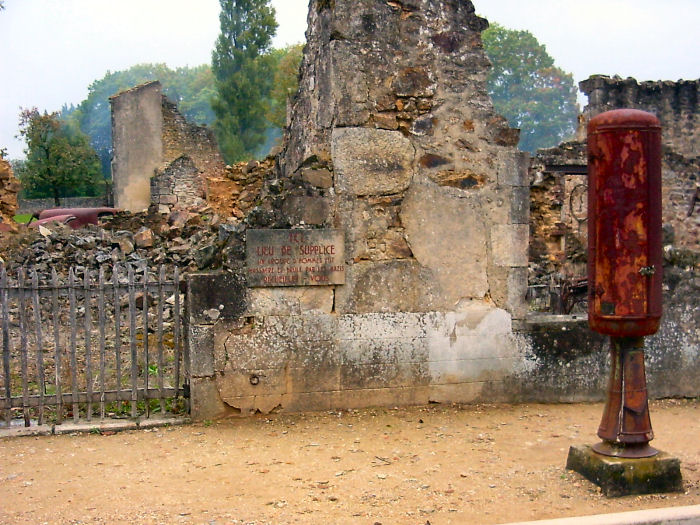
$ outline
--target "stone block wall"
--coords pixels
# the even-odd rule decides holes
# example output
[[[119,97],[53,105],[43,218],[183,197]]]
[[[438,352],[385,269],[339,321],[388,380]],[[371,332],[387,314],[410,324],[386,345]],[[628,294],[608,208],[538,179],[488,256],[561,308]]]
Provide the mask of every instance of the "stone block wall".
[[[279,170],[266,178],[259,202],[242,220],[232,252],[244,253],[245,228],[334,229],[345,232],[345,284],[330,286],[256,288],[246,283],[244,255],[230,265],[233,273],[193,276],[188,297],[188,329],[194,418],[208,418],[226,415],[436,402],[573,401],[602,399],[606,379],[607,339],[590,332],[583,318],[528,319],[526,301],[530,220],[530,180],[539,170],[529,171],[529,155],[517,151],[518,133],[494,112],[484,86],[489,63],[481,48],[480,33],[487,24],[466,0],[334,0],[311,0],[307,43],[300,74],[300,90],[292,104],[290,125],[277,161]],[[671,307],[658,335],[648,340],[651,395],[697,395],[700,376],[697,344],[685,334],[697,334],[697,318],[692,307]],[[537,211],[551,205],[551,192],[559,190],[558,204],[581,183],[580,163],[585,154],[580,144],[541,159],[543,181],[555,172],[557,184],[544,183],[539,191]],[[576,218],[558,211],[557,219],[547,218],[536,228],[545,253],[563,246],[550,241],[555,229],[570,228]],[[668,299],[693,292],[694,282],[679,279],[667,289]],[[667,381],[673,376],[683,378],[683,386]],[[227,281],[227,294],[218,293]]]
[[[70,197],[61,199],[61,207],[68,208],[95,207],[111,206],[111,203],[107,202],[105,196],[102,197]],[[47,199],[18,199],[18,208],[17,213],[20,214],[39,212],[44,209],[55,208],[55,202],[52,197]]]
[[[154,175],[150,180],[151,201],[163,207],[163,211],[169,210],[170,207],[175,205],[187,208],[192,208],[204,203],[206,199],[206,184],[198,168],[190,157],[183,155],[156,171]]]
[[[509,128],[505,120],[494,112],[484,86],[489,64],[481,46],[480,33],[488,23],[475,15],[471,2],[441,1],[384,2],[365,0],[358,2],[311,3],[307,41],[300,77],[300,92],[292,104],[290,128],[279,160],[283,176],[308,180],[315,176],[326,189],[317,186],[320,225],[347,231],[348,284],[336,290],[336,312],[452,310],[463,300],[481,300],[521,317],[527,258],[528,199],[527,155],[517,151],[518,131]]]
[[[662,139],[664,144],[662,162],[662,214],[667,251],[678,250],[700,254],[700,205],[692,207],[700,195],[700,185],[697,176],[700,171],[700,158],[697,153],[699,139],[697,93],[699,81],[679,81],[639,82],[635,80],[595,76],[580,83],[581,90],[589,96],[589,104],[585,107],[582,120],[583,127],[590,118],[604,111],[628,107],[653,113],[662,121]],[[587,234],[586,212],[587,204],[587,162],[585,133],[582,140],[539,151],[530,166],[531,193],[530,250],[530,261],[539,267],[538,272],[584,277],[585,273]]]
[[[212,355],[202,361],[211,364],[194,384],[205,393],[216,387],[220,403],[208,407],[216,414],[394,404],[486,400],[483,394],[524,367],[523,350],[513,332],[513,319],[524,318],[527,275],[528,205],[528,154],[517,151],[518,134],[494,111],[484,84],[489,65],[479,35],[488,23],[475,15],[471,1],[421,0],[402,2],[336,0],[311,2],[306,47],[300,74],[300,90],[291,107],[291,122],[278,159],[279,173],[262,191],[271,204],[254,212],[246,221],[259,227],[332,228],[345,231],[345,285],[300,288],[244,288],[244,311],[233,319],[218,318],[202,337],[198,324],[191,325],[196,340],[213,341]]]

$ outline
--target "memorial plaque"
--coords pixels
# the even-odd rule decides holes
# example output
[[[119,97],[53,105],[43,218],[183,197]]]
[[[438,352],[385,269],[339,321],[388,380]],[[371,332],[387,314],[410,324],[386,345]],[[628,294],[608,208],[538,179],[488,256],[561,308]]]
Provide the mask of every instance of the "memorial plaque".
[[[342,230],[270,230],[248,230],[246,236],[246,267],[248,286],[255,287],[299,286],[345,284],[344,245],[344,235]]]

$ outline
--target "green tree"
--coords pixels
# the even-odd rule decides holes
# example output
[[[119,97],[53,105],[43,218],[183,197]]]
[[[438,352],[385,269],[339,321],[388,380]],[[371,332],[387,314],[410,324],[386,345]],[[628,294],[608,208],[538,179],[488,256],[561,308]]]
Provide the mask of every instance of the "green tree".
[[[273,125],[279,128],[286,128],[287,104],[288,98],[296,94],[298,89],[299,75],[299,68],[301,63],[304,46],[301,44],[294,44],[281,49],[274,49],[271,54],[275,62],[273,85],[270,95],[270,105],[267,117],[268,121]]]
[[[545,47],[528,31],[511,30],[493,23],[482,35],[484,48],[493,65],[487,86],[496,110],[509,120],[510,125],[521,129],[520,149],[531,152],[541,148],[554,146],[571,137],[575,130],[579,110],[576,100],[576,90],[572,75],[555,66]]]
[[[26,160],[20,174],[20,180],[27,196],[34,197],[53,197],[56,206],[60,206],[60,199],[67,196],[84,195],[96,195],[100,185],[100,165],[99,160],[87,137],[75,126],[60,120],[57,113],[40,113],[36,108],[21,110],[19,126],[20,134],[28,145],[25,150]]]
[[[268,52],[277,27],[274,8],[269,5],[269,0],[221,0],[220,32],[212,57],[212,69],[215,79],[216,92],[212,104],[216,119],[214,126],[220,149],[227,162],[234,162],[250,158],[265,141],[265,131],[269,126],[266,116],[268,112],[269,100],[273,77],[273,58]]]

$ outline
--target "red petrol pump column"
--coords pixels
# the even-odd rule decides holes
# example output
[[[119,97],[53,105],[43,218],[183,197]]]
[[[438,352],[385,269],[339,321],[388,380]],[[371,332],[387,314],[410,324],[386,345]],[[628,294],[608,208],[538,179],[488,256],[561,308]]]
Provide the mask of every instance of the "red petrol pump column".
[[[661,128],[657,117],[643,111],[623,109],[606,112],[591,119],[588,128],[588,222],[588,238],[589,325],[594,331],[611,336],[611,371],[605,409],[597,435],[604,441],[592,447],[600,454],[623,457],[648,457],[657,453],[648,443],[654,437],[649,415],[644,364],[643,336],[654,334],[659,326],[662,310],[661,163]]]

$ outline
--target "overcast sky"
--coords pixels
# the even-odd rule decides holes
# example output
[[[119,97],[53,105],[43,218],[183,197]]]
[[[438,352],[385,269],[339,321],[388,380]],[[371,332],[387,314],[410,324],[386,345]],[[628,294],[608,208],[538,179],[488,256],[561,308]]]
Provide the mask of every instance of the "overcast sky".
[[[87,96],[88,85],[109,71],[118,71],[139,63],[166,63],[169,67],[194,66],[210,62],[212,49],[219,30],[218,21],[219,1],[213,0],[5,0],[5,11],[0,11],[0,148],[7,148],[11,159],[22,156],[23,143],[16,139],[19,108],[36,106],[41,110],[56,111],[65,103],[77,104]],[[531,31],[554,58],[557,65],[574,74],[577,82],[593,74],[632,76],[640,80],[660,80],[697,79],[700,75],[700,53],[698,43],[700,20],[700,0],[473,0],[478,13],[507,27]],[[280,27],[273,44],[277,47],[304,40],[308,0],[272,0]]]

